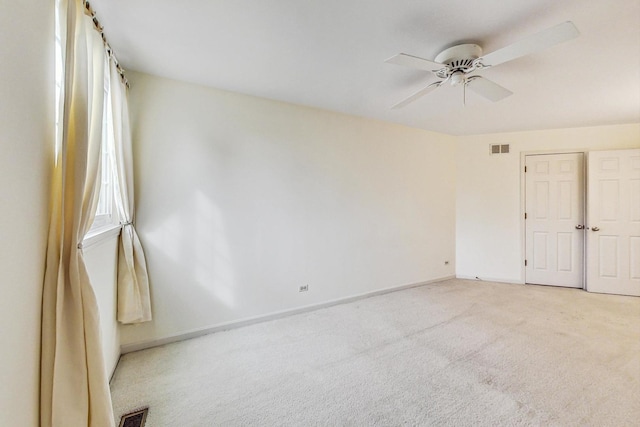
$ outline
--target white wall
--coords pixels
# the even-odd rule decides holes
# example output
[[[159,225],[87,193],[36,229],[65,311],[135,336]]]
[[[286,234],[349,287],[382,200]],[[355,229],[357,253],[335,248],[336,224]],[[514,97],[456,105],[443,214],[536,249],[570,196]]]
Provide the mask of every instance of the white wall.
[[[640,124],[608,126],[482,135],[458,138],[456,220],[456,273],[458,277],[486,279],[520,283],[524,283],[524,260],[521,212],[521,152],[565,150],[586,151],[640,147]],[[510,144],[510,154],[489,155],[489,144]]]
[[[122,328],[122,343],[127,344],[162,338],[224,323],[402,285],[417,283],[454,275],[455,184],[455,141],[453,137],[371,120],[261,99],[129,72],[136,166],[137,226],[148,257],[155,320],[151,323]],[[300,285],[309,285],[307,293],[297,292]]]
[[[41,296],[48,211],[48,190],[49,162],[53,146],[53,2],[29,0],[20,2],[4,1],[0,3],[0,75],[2,79],[0,86],[0,373],[0,426],[34,426],[38,425],[39,399],[39,373]]]
[[[96,296],[100,318],[100,327],[101,339],[107,377],[110,378],[114,371],[120,355],[120,338],[119,325],[117,321],[117,287],[116,283],[117,275],[118,235],[107,231],[108,238],[96,239],[95,243],[87,244],[85,239],[83,253],[86,267]]]

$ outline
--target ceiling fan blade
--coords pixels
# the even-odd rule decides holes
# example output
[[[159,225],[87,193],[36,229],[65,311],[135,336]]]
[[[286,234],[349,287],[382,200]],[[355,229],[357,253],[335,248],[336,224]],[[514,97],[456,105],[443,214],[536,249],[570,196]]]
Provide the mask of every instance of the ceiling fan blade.
[[[403,53],[401,53],[385,60],[386,63],[390,63],[409,67],[429,71],[436,71],[441,69],[447,65]]]
[[[395,109],[403,107],[408,104],[412,102],[434,90],[439,87],[442,83],[442,81],[438,81],[433,83],[422,89],[413,94],[407,98],[392,106],[392,109]]]
[[[480,95],[494,102],[499,101],[513,94],[512,92],[494,82],[479,76],[475,76],[473,79],[469,80],[466,84],[467,87]]]
[[[570,21],[565,22],[533,35],[527,37],[517,42],[488,54],[480,58],[483,65],[488,66],[493,66],[524,56],[550,47],[572,39],[580,35],[574,24]]]

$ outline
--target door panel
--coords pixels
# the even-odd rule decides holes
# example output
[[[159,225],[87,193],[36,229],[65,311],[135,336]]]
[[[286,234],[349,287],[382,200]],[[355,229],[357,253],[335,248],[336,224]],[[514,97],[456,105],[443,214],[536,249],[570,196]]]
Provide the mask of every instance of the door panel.
[[[574,287],[583,288],[584,242],[584,231],[575,227],[584,224],[584,186],[583,153],[558,154],[526,156],[525,163],[527,170],[525,177],[525,202],[527,215],[526,224],[526,283]]]
[[[613,236],[601,235],[596,237],[599,247],[600,277],[607,278],[618,278],[617,270],[618,260],[618,236]]]
[[[573,232],[561,232],[557,234],[558,256],[558,271],[567,272],[572,271],[572,258],[571,254],[573,253],[572,246],[573,236]]]
[[[630,274],[631,279],[640,280],[640,237],[632,236],[630,239],[630,263],[631,267]]]
[[[588,167],[589,171],[587,250],[587,291],[640,296],[640,148],[631,150],[595,151],[589,153]]]
[[[573,205],[571,197],[575,190],[573,187],[573,182],[569,181],[562,181],[558,183],[558,188],[559,192],[558,197],[558,219],[565,220],[570,220],[573,216],[572,209]]]
[[[533,255],[533,269],[540,271],[547,271],[548,269],[547,261],[549,257],[548,250],[547,237],[548,233],[544,232],[533,232],[533,249],[534,247]]]

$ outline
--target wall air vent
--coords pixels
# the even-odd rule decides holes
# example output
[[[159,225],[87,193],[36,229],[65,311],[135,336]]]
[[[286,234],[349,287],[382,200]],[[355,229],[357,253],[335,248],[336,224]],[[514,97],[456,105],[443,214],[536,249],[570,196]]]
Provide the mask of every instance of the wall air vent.
[[[505,154],[510,152],[509,147],[510,149],[509,144],[494,144],[490,145],[490,154]]]

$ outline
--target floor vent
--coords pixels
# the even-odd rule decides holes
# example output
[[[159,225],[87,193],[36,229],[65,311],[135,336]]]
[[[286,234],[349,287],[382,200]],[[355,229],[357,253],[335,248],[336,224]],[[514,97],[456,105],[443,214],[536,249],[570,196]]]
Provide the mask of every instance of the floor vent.
[[[144,408],[122,416],[119,427],[144,427],[149,407]]]

